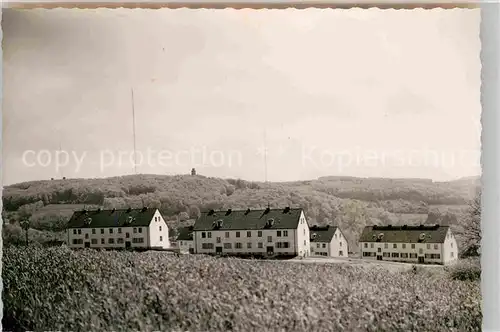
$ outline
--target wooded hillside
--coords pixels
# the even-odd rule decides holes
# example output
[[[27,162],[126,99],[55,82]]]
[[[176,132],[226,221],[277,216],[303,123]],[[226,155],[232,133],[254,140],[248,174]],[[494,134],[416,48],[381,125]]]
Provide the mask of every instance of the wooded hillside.
[[[324,177],[316,180],[280,183],[260,183],[234,179],[207,178],[201,175],[180,175],[174,176],[152,175],[132,175],[100,179],[73,179],[27,182],[5,187],[3,192],[4,222],[14,229],[21,219],[29,219],[31,228],[42,231],[58,233],[62,230],[73,211],[86,207],[122,208],[147,206],[159,208],[173,229],[173,235],[179,224],[191,223],[205,209],[228,209],[265,208],[268,203],[273,207],[303,207],[311,224],[338,224],[346,234],[354,250],[356,239],[363,226],[370,224],[394,224],[445,223],[459,228],[470,203],[479,189],[479,178],[467,178],[450,182],[434,182],[424,179],[389,179],[342,177]],[[9,241],[4,233],[4,240]]]

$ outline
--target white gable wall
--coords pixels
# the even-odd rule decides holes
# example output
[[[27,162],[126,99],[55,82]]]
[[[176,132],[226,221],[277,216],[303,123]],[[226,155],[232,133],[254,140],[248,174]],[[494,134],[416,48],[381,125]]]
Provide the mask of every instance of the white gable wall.
[[[158,209],[156,209],[155,213],[151,221],[148,229],[149,237],[149,246],[157,248],[170,248],[169,233],[168,227],[166,223],[160,213]]]
[[[341,228],[337,228],[329,245],[330,246],[329,251],[329,255],[332,257],[348,257],[348,243],[346,239],[340,229]]]
[[[296,235],[297,243],[297,254],[300,256],[310,256],[310,237],[309,226],[306,219],[303,210],[300,216],[299,223],[297,229]]]
[[[445,264],[449,264],[454,262],[458,260],[458,251],[457,242],[454,235],[449,228],[444,242],[444,243],[442,247],[442,253],[443,263]]]

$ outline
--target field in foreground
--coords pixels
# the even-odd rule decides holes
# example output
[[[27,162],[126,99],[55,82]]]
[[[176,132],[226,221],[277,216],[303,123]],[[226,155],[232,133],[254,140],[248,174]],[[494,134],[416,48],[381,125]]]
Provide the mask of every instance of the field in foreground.
[[[288,262],[254,261],[196,256],[177,256],[159,252],[134,253],[126,252],[72,251],[66,248],[35,249],[31,248],[5,248],[3,253],[4,315],[3,324],[4,330],[110,331],[114,330],[141,331],[229,331],[427,331],[481,331],[480,288],[478,281],[458,281],[428,273],[392,272],[382,268],[342,264],[295,264]]]

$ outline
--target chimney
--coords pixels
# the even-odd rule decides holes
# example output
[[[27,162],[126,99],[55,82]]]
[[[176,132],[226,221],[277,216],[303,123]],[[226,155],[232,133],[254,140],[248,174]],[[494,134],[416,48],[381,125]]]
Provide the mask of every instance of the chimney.
[[[232,210],[233,209],[228,209],[225,215],[227,216],[231,214]]]
[[[148,211],[147,210],[148,208],[147,207],[143,207],[141,211],[142,212]]]
[[[111,211],[111,214],[113,214],[116,210],[114,207]]]
[[[101,208],[98,208],[96,212],[98,213],[101,212]]]
[[[264,214],[268,214],[270,211],[270,207],[267,207],[264,212]]]
[[[248,208],[245,212],[244,214],[247,215],[249,214],[251,210]]]
[[[290,212],[290,207],[285,207],[285,209],[283,211],[284,215],[285,214]]]
[[[129,207],[126,211],[126,213],[130,213],[131,212],[131,208]]]

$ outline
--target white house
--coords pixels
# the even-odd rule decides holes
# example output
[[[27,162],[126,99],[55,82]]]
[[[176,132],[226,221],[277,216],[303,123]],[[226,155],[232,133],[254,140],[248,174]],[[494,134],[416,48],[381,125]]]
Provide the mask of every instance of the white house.
[[[269,256],[308,256],[310,252],[309,226],[302,208],[292,208],[288,207],[283,209],[275,209],[243,210],[211,211],[202,213],[194,225],[194,243],[195,253],[203,254]]]
[[[317,256],[340,257],[348,257],[348,243],[346,239],[340,229],[336,226],[327,225],[323,227],[317,226],[311,226],[310,231],[311,255]]]
[[[179,252],[185,254],[190,253],[190,254],[194,253],[193,226],[188,227],[179,228],[178,231],[178,235],[176,239],[177,243],[179,247]]]
[[[458,253],[457,242],[449,226],[431,225],[409,226],[366,226],[360,237],[359,243],[360,243],[361,258],[415,263],[443,264],[444,265],[452,263],[458,259]]]
[[[99,209],[92,211],[83,210],[75,212],[68,223],[67,232],[67,242],[69,247],[74,248],[95,248],[118,249],[122,248],[153,249],[158,248],[165,249],[170,247],[169,240],[169,231],[164,219],[158,209],[150,209],[146,208],[138,209],[129,209],[124,210],[103,210]]]

